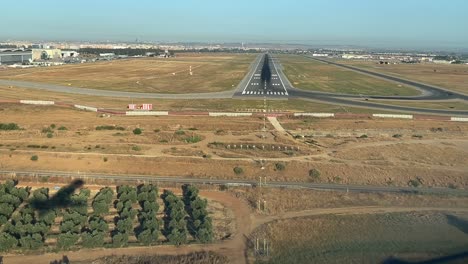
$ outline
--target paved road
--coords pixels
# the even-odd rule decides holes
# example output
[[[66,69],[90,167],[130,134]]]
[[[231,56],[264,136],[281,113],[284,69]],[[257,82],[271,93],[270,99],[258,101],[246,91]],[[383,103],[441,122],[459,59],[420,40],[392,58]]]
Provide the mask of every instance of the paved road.
[[[283,81],[283,78],[279,74],[275,64],[270,54],[264,54],[261,58],[256,60],[256,65],[253,71],[249,72],[248,80],[241,89],[236,91],[235,96],[239,96],[260,97],[288,97],[288,92]]]
[[[135,183],[144,181],[158,183],[202,184],[236,186],[258,186],[259,182],[250,180],[234,179],[230,180],[177,177],[142,175],[118,175],[87,173],[76,173],[53,171],[0,171],[0,175],[6,176],[9,175],[15,175],[20,178],[24,176],[51,177],[76,178],[82,178],[86,180],[88,178],[108,180],[117,180]],[[351,192],[404,193],[435,194],[444,194],[468,196],[468,190],[444,188],[416,188],[406,187],[384,186],[352,185],[330,184],[299,182],[267,182],[266,184],[262,182],[262,186],[273,188],[284,188],[299,189],[303,188],[308,189],[342,191]]]

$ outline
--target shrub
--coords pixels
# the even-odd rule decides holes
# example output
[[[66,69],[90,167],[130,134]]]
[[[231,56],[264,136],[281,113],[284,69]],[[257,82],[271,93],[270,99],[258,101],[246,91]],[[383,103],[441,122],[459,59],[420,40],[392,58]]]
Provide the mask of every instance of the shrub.
[[[38,160],[38,156],[36,155],[32,155],[30,159],[33,161],[37,161]]]
[[[421,179],[417,178],[418,179],[413,179],[409,180],[408,185],[412,187],[418,187],[422,185],[422,183]]]
[[[188,130],[194,131],[199,130],[197,128],[193,127],[188,129]]]
[[[369,137],[365,134],[362,135],[357,138],[364,138],[362,139],[367,138]]]
[[[56,125],[55,124],[52,124],[51,123],[50,128],[55,129],[56,127]]]
[[[0,130],[18,130],[21,128],[15,123],[0,123]]]
[[[126,129],[125,128],[117,126],[105,125],[101,125],[103,126],[98,126],[94,129],[99,130],[118,130],[122,131]]]
[[[47,128],[44,128],[40,131],[43,133],[52,133],[53,132],[51,128],[49,127],[45,127]]]
[[[136,145],[134,145],[133,147],[132,145],[132,150],[135,151],[141,151],[141,147],[140,147]]]
[[[201,141],[202,139],[201,137],[197,135],[195,135],[185,138],[185,142],[188,143],[196,143]]]
[[[53,134],[51,133],[47,133],[47,138],[52,138],[53,136]]]
[[[391,137],[396,138],[400,138],[403,136],[400,134],[395,134]]]
[[[279,171],[283,171],[285,168],[285,164],[280,162],[279,162],[275,164],[275,169]]]
[[[178,130],[174,133],[177,135],[185,135],[185,132],[182,130]]]
[[[68,130],[65,126],[61,126],[57,129],[59,130],[63,130],[61,131]]]
[[[155,129],[154,132],[156,133],[158,133],[162,130],[158,129]]]
[[[138,135],[142,134],[142,129],[138,128],[136,128],[133,130],[133,134]]]
[[[318,180],[320,179],[320,175],[321,175],[320,171],[314,168],[314,169],[309,170],[309,177],[310,177],[314,180]]]
[[[105,156],[103,159],[104,162],[107,162],[108,160],[107,156],[106,158]]]
[[[235,166],[233,170],[234,172],[234,173],[238,175],[243,173],[244,172],[242,168],[237,166],[236,167]]]

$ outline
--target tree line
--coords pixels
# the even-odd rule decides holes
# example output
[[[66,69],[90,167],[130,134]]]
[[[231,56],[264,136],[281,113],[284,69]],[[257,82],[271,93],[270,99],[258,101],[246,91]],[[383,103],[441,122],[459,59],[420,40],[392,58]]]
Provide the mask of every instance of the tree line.
[[[106,243],[106,238],[110,235],[112,247],[125,247],[129,245],[129,237],[134,235],[137,239],[138,243],[144,245],[152,245],[167,242],[177,246],[188,243],[190,236],[200,243],[208,243],[213,241],[213,231],[212,222],[207,209],[207,200],[200,198],[198,189],[190,185],[184,185],[182,189],[183,197],[178,196],[166,189],[161,196],[164,206],[162,221],[158,218],[159,205],[157,201],[159,197],[157,186],[150,184],[135,186],[123,185],[117,187],[117,197],[115,201],[113,188],[107,187],[103,188],[93,197],[89,207],[88,202],[91,193],[89,189],[81,189],[77,192],[70,193],[69,197],[64,196],[67,192],[65,187],[59,190],[54,196],[50,197],[48,188],[38,188],[31,193],[31,188],[18,188],[16,182],[8,181],[0,185],[0,251],[7,251],[13,249],[36,250],[43,247],[47,238],[56,239],[55,245],[57,249],[66,250],[81,246],[89,248],[103,247]],[[105,218],[109,213],[111,205],[117,213],[113,220],[115,228],[109,231],[109,225]],[[62,216],[59,226],[59,233],[55,235],[50,230],[58,216]],[[49,203],[56,198],[66,201],[64,208],[57,203]],[[160,234],[164,235],[165,239],[161,238]]]

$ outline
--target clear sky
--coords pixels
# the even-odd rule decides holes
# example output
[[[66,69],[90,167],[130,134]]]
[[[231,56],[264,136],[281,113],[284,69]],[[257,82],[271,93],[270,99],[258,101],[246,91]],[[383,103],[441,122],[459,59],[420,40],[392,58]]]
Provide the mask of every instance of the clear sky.
[[[468,47],[468,0],[462,0],[273,0],[269,1],[261,0],[185,0],[158,1],[150,0],[82,0],[77,1],[41,0],[7,1],[0,4],[0,39],[73,40],[112,40],[133,41],[137,38],[141,41],[190,41],[213,42],[281,42],[315,44],[374,46],[381,47],[441,47],[464,48]]]

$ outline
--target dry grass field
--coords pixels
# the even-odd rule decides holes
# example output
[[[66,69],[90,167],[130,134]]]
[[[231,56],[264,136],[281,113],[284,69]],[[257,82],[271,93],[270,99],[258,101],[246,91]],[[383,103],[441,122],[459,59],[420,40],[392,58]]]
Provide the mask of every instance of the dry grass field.
[[[395,95],[406,96],[419,94],[418,90],[395,83],[357,73],[353,71],[322,63],[305,57],[294,55],[281,55],[279,58],[285,74],[293,85],[297,88],[301,89],[328,92],[350,94],[375,95],[386,95],[390,96]]]
[[[448,213],[411,212],[409,213],[391,213],[368,215],[329,215],[281,220],[265,225],[251,236],[268,240],[270,257],[257,257],[257,263],[382,263],[386,260],[395,259],[402,261],[420,261],[465,252],[468,245],[468,236],[466,232],[468,225],[468,214]],[[466,259],[449,263],[465,263]]]
[[[452,110],[468,110],[468,102],[459,100],[455,101],[431,101],[433,102],[427,101],[416,102],[400,101],[383,101],[373,100],[373,102],[389,105],[396,105],[408,107],[423,108],[435,109]]]
[[[138,58],[61,66],[25,69],[8,69],[0,71],[0,78],[5,79],[31,81],[98,89],[153,93],[191,93],[224,91],[235,88],[248,71],[249,67],[256,55],[246,54],[179,54],[174,58]],[[192,69],[193,75],[188,74],[190,65]]]
[[[277,133],[267,121],[267,131],[262,133],[263,119],[259,117],[199,117],[181,116],[151,117],[130,117],[120,116],[102,117],[98,114],[59,107],[48,107],[2,104],[0,112],[1,123],[15,122],[24,130],[0,131],[0,168],[12,170],[51,170],[110,173],[117,174],[133,174],[257,180],[259,175],[268,176],[268,181],[309,181],[337,183],[408,186],[416,181],[422,186],[439,186],[461,188],[468,187],[467,146],[468,125],[462,123],[438,121],[316,119],[312,118],[279,118],[280,122],[292,135]],[[311,169],[320,171],[320,177],[309,177]],[[135,135],[132,131],[136,128],[142,129],[142,135]],[[241,173],[234,172],[235,167],[243,168]],[[33,155],[39,156],[37,161],[30,160]],[[261,170],[263,158],[265,170]]]
[[[219,99],[179,99],[175,100],[169,99],[144,99],[122,98],[104,97],[59,93],[16,87],[6,87],[0,85],[0,100],[50,100],[72,104],[78,104],[110,109],[125,110],[129,103],[141,104],[144,103],[152,103],[154,110],[193,111],[260,111],[264,108],[264,104],[263,100]],[[269,110],[282,111],[326,112],[374,113],[377,111],[380,113],[390,113],[390,112],[365,108],[360,108],[326,104],[313,101],[307,101],[296,99],[291,99],[287,100],[271,100],[266,103]]]
[[[466,208],[468,203],[468,197],[429,195],[423,195],[395,193],[364,193],[324,191],[297,189],[249,188],[236,188],[229,191],[238,197],[244,200],[253,208],[251,209],[266,215],[280,215],[307,210],[312,211],[323,208],[335,208],[358,207],[366,206],[371,207],[375,206],[382,207],[404,207],[423,208],[427,207],[454,208]],[[258,208],[258,200],[264,200],[267,202],[265,208]]]
[[[381,65],[374,61],[343,60],[337,62],[355,66],[400,77],[431,84],[452,90],[468,94],[468,65],[446,65],[425,63],[419,64],[397,64]]]

